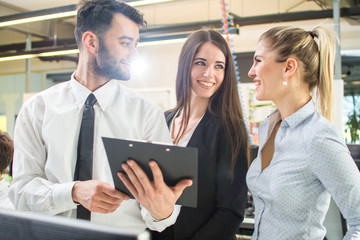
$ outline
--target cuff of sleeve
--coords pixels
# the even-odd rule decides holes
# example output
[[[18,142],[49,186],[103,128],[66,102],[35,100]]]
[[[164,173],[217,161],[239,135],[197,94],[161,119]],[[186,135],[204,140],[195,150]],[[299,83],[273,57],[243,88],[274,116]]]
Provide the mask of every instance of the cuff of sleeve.
[[[149,212],[143,207],[141,205],[141,215],[145,222],[147,227],[151,230],[161,232],[168,227],[172,225],[176,222],[177,218],[179,215],[181,209],[181,205],[175,205],[174,208],[173,213],[167,218],[160,221],[153,218]]]
[[[55,206],[55,208],[58,212],[62,212],[70,210],[76,208],[77,204],[73,201],[72,196],[72,191],[73,187],[76,182],[70,182],[68,183],[57,184],[54,186],[53,193],[53,198]]]

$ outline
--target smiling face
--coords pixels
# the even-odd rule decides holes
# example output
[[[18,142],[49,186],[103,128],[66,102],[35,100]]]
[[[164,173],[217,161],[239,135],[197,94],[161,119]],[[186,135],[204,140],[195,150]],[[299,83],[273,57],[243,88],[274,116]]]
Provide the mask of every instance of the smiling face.
[[[254,55],[253,64],[248,74],[249,77],[253,78],[256,88],[256,98],[259,100],[270,100],[276,103],[276,99],[281,98],[285,94],[286,88],[282,83],[284,80],[285,62],[276,62],[276,51],[270,51],[265,40],[260,40],[256,48],[256,51]]]
[[[210,42],[205,42],[199,49],[193,60],[191,71],[191,88],[192,96],[195,97],[205,98],[209,99],[217,90],[221,85],[224,79],[226,60],[225,56],[219,48]]]
[[[130,80],[130,63],[138,54],[136,49],[139,39],[139,28],[137,24],[122,14],[118,13],[114,13],[113,19],[110,28],[104,35],[99,37],[99,49],[95,59],[95,70],[99,75],[104,76],[109,79]]]

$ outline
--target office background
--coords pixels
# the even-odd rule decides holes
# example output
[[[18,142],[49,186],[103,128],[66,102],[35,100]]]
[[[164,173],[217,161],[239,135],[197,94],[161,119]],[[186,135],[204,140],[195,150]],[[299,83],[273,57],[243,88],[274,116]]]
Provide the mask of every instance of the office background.
[[[138,48],[140,57],[134,66],[132,78],[123,84],[140,92],[160,105],[164,110],[175,106],[175,80],[178,57],[185,37],[192,32],[203,27],[215,28],[222,32],[223,5],[224,3],[230,19],[232,49],[237,58],[241,98],[246,110],[249,129],[255,134],[257,123],[261,121],[271,109],[271,104],[259,111],[253,101],[251,79],[246,76],[251,65],[253,54],[260,34],[273,26],[286,25],[297,26],[310,30],[321,24],[340,33],[340,50],[341,56],[338,60],[340,71],[335,83],[336,110],[335,115],[335,124],[344,133],[347,142],[359,144],[358,138],[351,136],[352,127],[350,117],[355,114],[359,129],[360,113],[360,0],[209,0],[181,0],[135,1],[128,0],[127,2],[140,10],[149,24],[140,34],[141,40]],[[60,1],[50,0],[0,0],[0,129],[13,136],[15,120],[23,102],[36,93],[60,82],[68,80],[71,74],[76,68],[77,57],[75,40],[73,34],[75,22],[74,10],[77,0],[64,0]],[[68,15],[63,16],[56,15],[54,19],[29,22],[31,18],[64,13]],[[10,21],[25,19],[24,24]],[[358,129],[354,133],[360,133]]]

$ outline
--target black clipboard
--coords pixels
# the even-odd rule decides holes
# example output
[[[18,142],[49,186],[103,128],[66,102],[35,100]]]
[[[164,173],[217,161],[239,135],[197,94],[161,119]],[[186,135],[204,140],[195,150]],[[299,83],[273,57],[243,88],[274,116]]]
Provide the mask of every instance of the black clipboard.
[[[178,200],[177,204],[189,207],[197,208],[198,184],[198,153],[197,148],[183,147],[130,140],[102,137],[103,142],[113,177],[115,188],[127,194],[132,198],[134,198],[116,174],[120,171],[124,172],[121,166],[122,163],[126,162],[129,158],[134,159],[137,163],[145,172],[152,181],[152,175],[151,170],[148,164],[149,160],[155,160],[159,165],[162,171],[165,182],[168,186],[173,186],[180,180],[188,178],[192,180],[193,182],[192,186],[186,188]]]

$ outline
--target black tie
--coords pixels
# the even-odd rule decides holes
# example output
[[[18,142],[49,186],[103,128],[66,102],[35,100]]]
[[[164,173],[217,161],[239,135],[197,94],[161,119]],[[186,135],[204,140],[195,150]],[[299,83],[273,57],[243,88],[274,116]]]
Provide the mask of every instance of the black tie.
[[[86,100],[85,103],[79,136],[78,145],[78,153],[76,167],[75,171],[74,180],[86,181],[92,179],[93,155],[94,133],[94,118],[95,116],[93,106],[97,101],[94,95],[90,94]],[[78,205],[77,210],[77,218],[90,220],[90,211],[85,208],[81,205]]]

